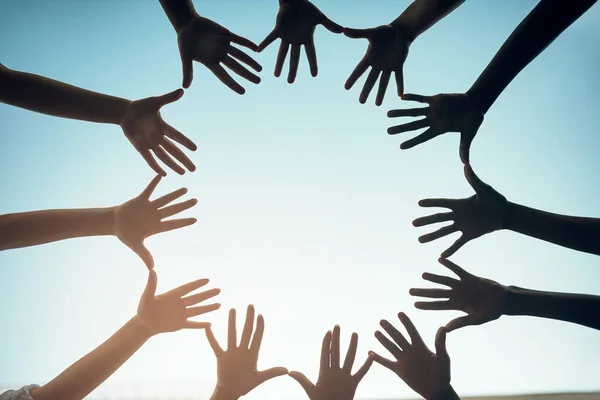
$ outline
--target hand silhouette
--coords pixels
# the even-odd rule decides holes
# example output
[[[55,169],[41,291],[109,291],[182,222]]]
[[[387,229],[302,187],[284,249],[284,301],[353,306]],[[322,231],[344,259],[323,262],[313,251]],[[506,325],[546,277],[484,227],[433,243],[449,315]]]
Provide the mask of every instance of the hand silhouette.
[[[236,59],[248,65],[259,73],[263,69],[255,60],[237,48],[232,46],[232,43],[246,47],[254,51],[258,50],[256,44],[247,39],[233,33],[224,27],[206,18],[195,16],[178,32],[178,42],[183,71],[183,88],[189,88],[193,79],[193,61],[198,61],[204,65],[227,86],[238,94],[245,94],[245,89],[236,82],[220,64],[221,63],[242,77],[256,84],[260,83],[260,78],[240,64]]]
[[[379,342],[395,357],[396,361],[389,360],[373,352],[374,361],[396,373],[407,385],[427,400],[431,399],[450,388],[450,359],[446,349],[446,333],[445,328],[440,328],[435,337],[436,354],[432,353],[426,346],[412,322],[403,312],[397,315],[410,336],[411,343],[393,326],[386,320],[382,320],[380,325],[390,336],[394,340],[395,344],[379,331],[376,331],[375,335]]]
[[[258,314],[256,329],[252,337],[255,314],[254,306],[250,305],[247,310],[246,319],[239,345],[237,345],[236,320],[236,309],[231,309],[229,313],[228,340],[227,350],[222,349],[210,328],[206,330],[206,335],[217,359],[217,373],[218,377],[217,390],[226,394],[227,398],[236,399],[246,394],[264,382],[275,377],[287,374],[287,368],[277,367],[261,371],[257,371],[257,363],[264,330],[264,320],[262,315]]]
[[[154,267],[153,257],[143,244],[144,240],[149,236],[181,228],[196,223],[196,218],[182,218],[162,221],[167,218],[193,207],[197,202],[196,198],[168,206],[167,205],[187,193],[187,188],[182,188],[152,201],[149,199],[161,179],[160,175],[156,176],[139,196],[116,207],[114,211],[115,219],[115,235],[141,258],[150,270]]]
[[[435,214],[413,220],[413,226],[418,227],[440,222],[453,221],[451,225],[445,226],[434,232],[419,237],[419,242],[426,243],[461,230],[462,235],[446,250],[440,255],[444,258],[448,258],[469,241],[488,233],[501,229],[504,225],[507,203],[507,199],[490,186],[481,181],[475,174],[469,164],[464,166],[465,177],[474,190],[476,194],[468,198],[462,199],[425,199],[418,202],[421,207],[438,207],[449,208],[451,212]]]
[[[267,36],[259,46],[257,51],[261,52],[278,38],[282,38],[276,62],[274,73],[276,77],[280,77],[286,57],[291,44],[291,53],[288,83],[294,83],[296,76],[300,58],[300,47],[304,45],[312,76],[316,77],[318,73],[317,56],[314,41],[314,33],[317,25],[322,24],[325,28],[334,33],[341,33],[343,28],[324,15],[317,7],[307,0],[279,0],[280,5],[275,28]]]
[[[397,85],[397,90],[399,97],[404,93],[403,72],[403,66],[408,54],[410,42],[399,30],[390,25],[384,25],[375,28],[367,29],[360,29],[344,28],[344,33],[347,37],[368,39],[369,45],[366,53],[348,79],[345,85],[346,90],[351,89],[356,82],[366,71],[370,66],[372,68],[365,82],[359,98],[360,103],[365,103],[378,78],[381,76],[375,105],[380,106],[383,102],[385,94],[392,72],[394,72]]]
[[[421,302],[416,302],[414,307],[424,310],[460,310],[468,315],[459,317],[449,322],[445,328],[449,332],[459,328],[471,325],[479,325],[499,318],[503,313],[504,303],[506,298],[507,288],[494,281],[472,275],[467,272],[449,260],[440,258],[439,262],[456,274],[460,280],[449,277],[427,273],[423,273],[423,279],[450,287],[450,289],[410,289],[409,293],[414,296],[442,299],[448,299],[443,301]]]
[[[220,304],[213,304],[201,306],[196,306],[196,304],[203,302],[219,294],[221,289],[213,289],[199,293],[185,296],[209,283],[209,279],[201,279],[188,283],[157,296],[155,294],[157,286],[157,276],[155,270],[150,270],[147,284],[138,307],[137,316],[146,327],[154,334],[178,331],[182,329],[202,329],[209,328],[211,323],[192,321],[188,319],[220,309]]]
[[[392,127],[387,130],[390,135],[416,130],[427,127],[428,129],[414,138],[401,143],[401,149],[408,149],[448,132],[460,132],[461,136],[459,150],[461,161],[465,164],[469,164],[469,153],[471,144],[484,118],[484,114],[477,110],[467,94],[440,94],[433,96],[425,96],[413,94],[406,94],[402,96],[403,100],[415,101],[429,104],[429,107],[394,110],[388,111],[388,117],[407,117],[426,116],[422,119]]]
[[[160,108],[167,104],[177,101],[183,96],[182,88],[161,96],[147,98],[131,102],[120,125],[125,135],[151,168],[159,175],[166,176],[166,172],[162,169],[153,157],[151,151],[165,164],[174,171],[183,176],[185,170],[172,159],[169,154],[176,159],[190,171],[195,171],[196,167],[188,157],[175,145],[173,141],[177,142],[193,152],[198,147],[187,137],[166,123],[160,115]]]
[[[345,400],[352,400],[355,394],[356,388],[371,366],[373,361],[372,357],[368,357],[366,361],[356,373],[352,376],[352,369],[355,359],[357,349],[358,335],[353,332],[350,344],[343,366],[340,366],[340,327],[336,325],[332,334],[329,330],[323,340],[322,344],[319,376],[316,384],[314,384],[301,372],[293,371],[288,374],[293,378],[304,388],[310,400],[326,400],[330,399]]]

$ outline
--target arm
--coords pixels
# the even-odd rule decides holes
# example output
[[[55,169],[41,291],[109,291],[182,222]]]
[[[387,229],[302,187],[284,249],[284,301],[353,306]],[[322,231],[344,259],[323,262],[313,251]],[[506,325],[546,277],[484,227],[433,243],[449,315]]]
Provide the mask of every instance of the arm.
[[[485,114],[502,92],[515,77],[519,73],[567,28],[593,5],[597,0],[564,1],[560,0],[542,0],[538,4],[512,33],[467,93],[475,102],[479,110]]]
[[[562,246],[584,252],[600,255],[600,219],[568,216],[551,213],[508,202],[505,222],[503,228]]]
[[[574,323],[596,329],[600,329],[600,320],[598,316],[600,312],[600,296],[595,296],[591,295],[547,292],[524,289],[514,286],[509,286],[507,292],[504,307],[504,315],[525,315],[560,320]]]
[[[37,112],[58,117],[104,123],[120,124],[131,101],[124,99],[94,92],[37,75],[11,70],[3,66],[0,70],[0,102]]]
[[[392,26],[401,30],[406,35],[410,42],[414,41],[417,37],[423,33],[440,20],[460,6],[466,0],[414,0],[398,18],[391,23]]]
[[[160,3],[169,20],[176,31],[179,32],[183,26],[185,26],[197,14],[193,5],[192,0],[159,0]]]

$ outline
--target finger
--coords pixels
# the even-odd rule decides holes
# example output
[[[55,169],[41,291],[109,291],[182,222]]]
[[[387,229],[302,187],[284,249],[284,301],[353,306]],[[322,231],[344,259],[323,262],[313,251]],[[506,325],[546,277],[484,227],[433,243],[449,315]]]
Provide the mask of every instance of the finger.
[[[148,249],[141,242],[137,244],[129,247],[137,254],[147,267],[148,269],[152,270],[154,267],[154,261],[152,256]]]
[[[303,373],[296,371],[291,371],[290,373],[289,371],[289,376],[298,382],[302,387],[305,391],[309,398],[313,398],[312,394],[313,396],[314,385]]]
[[[386,368],[387,368],[393,371],[395,370],[395,362],[386,358],[381,356],[375,352],[371,352],[370,355],[373,359],[373,361],[378,363]]]
[[[453,212],[448,212],[444,213],[439,213],[419,218],[413,221],[413,226],[418,227],[429,225],[431,224],[453,220]]]
[[[193,58],[185,56],[181,51],[180,53],[182,65],[183,78],[182,83],[182,87],[186,89],[190,87],[193,80]]]
[[[205,286],[209,281],[209,279],[203,278],[185,284],[171,290],[166,293],[167,294],[178,297],[182,297],[201,287]]]
[[[449,357],[446,346],[446,335],[447,331],[444,327],[440,327],[437,332],[436,335],[435,339],[436,355],[439,356],[445,357]]]
[[[283,40],[282,40],[279,48],[274,71],[274,76],[276,77],[280,77],[283,67],[290,45],[289,43]]]
[[[279,36],[279,34],[277,30],[277,28],[276,28],[271,31],[259,45],[257,51],[260,53],[276,40]]]
[[[390,110],[387,114],[388,118],[403,117],[407,117],[424,116],[428,113],[429,107],[424,107],[420,108],[404,109]]]
[[[461,278],[464,278],[471,275],[459,266],[451,261],[445,258],[439,258],[438,260],[441,264],[445,266],[458,276]]]
[[[258,62],[248,55],[242,51],[230,45],[228,51],[229,55],[246,64],[256,71],[258,72],[262,71],[262,66]]]
[[[451,209],[457,204],[459,200],[454,199],[434,198],[427,199],[423,199],[418,202],[419,207],[432,207],[447,208]]]
[[[444,258],[450,257],[470,240],[464,234],[456,240],[452,246],[451,246],[441,254],[441,257]]]
[[[218,310],[221,306],[221,304],[217,303],[216,304],[212,304],[208,305],[191,307],[186,308],[186,317],[189,318],[208,313],[214,311]]]
[[[150,300],[154,298],[157,286],[157,275],[156,273],[152,268],[149,272],[147,283],[144,290],[142,297],[146,299],[146,300]]]
[[[429,103],[430,101],[430,97],[416,94],[403,94],[401,97],[402,100],[409,101],[416,101],[422,103]]]
[[[174,161],[164,150],[161,146],[157,146],[152,149],[155,155],[166,165],[175,172],[182,176],[186,171]]]
[[[184,329],[206,329],[211,327],[211,323],[209,322],[189,321],[185,321],[184,325]]]
[[[162,233],[182,228],[193,224],[197,222],[197,218],[183,218],[179,219],[175,219],[171,220],[163,221],[159,224],[158,230],[159,231],[155,233]]]
[[[322,342],[321,354],[320,363],[320,375],[330,368],[330,360],[331,346],[332,332],[328,331],[325,335]]]
[[[196,205],[197,203],[197,199],[191,199],[186,201],[163,208],[159,210],[159,218],[162,219],[167,218],[184,211]]]
[[[423,273],[422,278],[428,281],[444,285],[451,287],[455,287],[459,282],[459,281],[453,278],[438,275],[429,273]]]
[[[165,136],[179,143],[188,149],[192,151],[197,151],[197,145],[187,137],[177,130],[169,125],[166,125],[166,128],[164,132]]]
[[[164,95],[155,98],[157,102],[161,107],[167,104],[174,102],[178,100],[182,97],[184,93],[183,89],[180,88]]]
[[[217,288],[206,291],[185,297],[182,298],[183,304],[186,307],[192,306],[192,305],[200,303],[216,296],[220,294],[221,290]]]
[[[264,332],[264,318],[260,313],[257,319],[256,328],[252,340],[250,347],[250,349],[257,357],[259,352]]]
[[[258,51],[258,47],[256,44],[249,40],[243,37],[238,35],[231,32],[230,33],[230,38],[231,42],[235,43],[242,46],[246,47],[254,51]]]
[[[358,64],[353,71],[349,77],[345,84],[345,89],[347,90],[351,89],[358,79],[365,73],[369,66],[369,63],[367,57],[365,56]]]
[[[215,337],[214,334],[210,328],[209,326],[205,331],[207,339],[214,353],[217,357],[218,359],[223,352],[223,351]]]
[[[362,29],[357,29],[344,27],[343,30],[344,35],[350,38],[363,38],[368,39],[373,38],[377,31],[376,28]]]
[[[253,73],[243,66],[237,61],[230,56],[226,56],[222,63],[228,67],[234,72],[251,82],[257,85],[261,81],[260,77]]]
[[[340,328],[337,324],[333,330],[331,345],[331,367],[335,369],[339,369],[340,365]]]
[[[411,344],[414,345],[417,343],[424,345],[423,341],[421,337],[416,328],[408,316],[405,313],[401,312],[398,315],[398,317],[404,326],[408,333],[411,339]]]
[[[151,202],[153,206],[157,208],[158,209],[163,207],[167,204],[181,197],[187,193],[189,189],[185,188],[181,188],[177,190],[167,194]]]
[[[321,18],[320,23],[328,30],[333,33],[334,33],[338,34],[343,32],[344,28],[344,27],[334,22],[330,19],[327,17],[321,11]]]
[[[422,119],[403,124],[395,126],[388,128],[387,132],[391,135],[420,129],[424,128],[430,125],[430,124],[427,118]]]
[[[414,288],[409,289],[409,294],[413,296],[423,297],[430,298],[449,298],[451,291],[447,289],[430,289]]]
[[[343,369],[346,373],[351,374],[353,365],[355,360],[357,349],[358,337],[357,333],[353,333],[350,342],[348,350],[343,365]]]
[[[309,65],[310,71],[312,77],[316,77],[318,74],[318,69],[316,49],[315,47],[314,40],[311,38],[304,46],[305,51]]]
[[[412,139],[406,141],[401,144],[400,148],[404,150],[405,149],[409,149],[432,139],[438,135],[438,131],[433,129],[434,128],[430,128],[425,131],[419,135]]]
[[[237,93],[241,95],[245,94],[245,89],[234,80],[226,71],[223,67],[217,64],[218,65],[211,65],[209,68],[218,79],[232,90]]]
[[[379,84],[378,92],[377,95],[376,100],[376,104],[377,106],[381,106],[383,102],[387,88],[391,75],[391,71],[385,70],[387,71],[383,71]]]
[[[369,370],[373,363],[374,359],[373,355],[369,355],[369,356],[365,362],[358,371],[354,375],[355,381],[360,382]]]
[[[236,316],[236,310],[232,308],[229,312],[228,329],[228,346],[227,350],[230,350],[236,348],[237,340]]]
[[[162,146],[170,155],[174,157],[190,171],[193,172],[196,168],[192,161],[171,141],[168,137],[164,136]]]
[[[395,76],[398,96],[402,96],[404,93],[403,71],[402,69],[401,69],[397,71],[395,71]]]
[[[398,359],[402,356],[402,352],[398,346],[393,343],[384,335],[380,331],[376,331],[375,336],[380,343],[392,354]]]
[[[436,301],[432,302],[415,302],[414,304],[415,308],[423,310],[438,310],[436,311],[445,310],[451,310],[455,309],[451,305],[449,301]]]
[[[446,328],[448,332],[467,326],[473,325],[477,325],[477,324],[470,315],[466,315],[461,317],[456,318],[448,323],[445,327]]]
[[[258,384],[257,386],[271,379],[279,376],[286,375],[288,374],[288,370],[286,368],[282,367],[275,367],[263,371],[259,371],[257,377],[258,375]]]
[[[290,62],[289,69],[288,78],[287,80],[290,84],[294,82],[296,78],[299,65],[301,47],[297,44],[293,44],[291,48]]]
[[[359,101],[362,105],[367,101],[368,97],[374,86],[381,72],[381,70],[376,69],[372,68],[365,82],[362,90],[359,97]]]
[[[248,305],[247,311],[246,318],[240,341],[239,347],[244,349],[248,349],[250,342],[254,325],[255,313],[254,305]]]
[[[142,192],[139,196],[140,197],[145,199],[149,199],[149,198],[153,192],[155,190],[161,179],[160,175],[156,176],[155,176],[145,189]]]
[[[427,243],[440,238],[451,234],[458,231],[458,229],[455,224],[443,227],[434,232],[420,236],[418,240],[421,243]]]
[[[152,155],[148,149],[140,151],[139,151],[142,156],[147,163],[154,171],[154,172],[163,177],[167,175],[163,168],[161,168]]]
[[[409,342],[406,339],[393,325],[386,320],[380,321],[380,325],[388,334],[402,350],[407,350],[410,346]]]
[[[464,173],[465,177],[470,185],[476,193],[480,193],[490,188],[490,186],[483,182],[474,172],[471,166],[467,164],[464,167]]]

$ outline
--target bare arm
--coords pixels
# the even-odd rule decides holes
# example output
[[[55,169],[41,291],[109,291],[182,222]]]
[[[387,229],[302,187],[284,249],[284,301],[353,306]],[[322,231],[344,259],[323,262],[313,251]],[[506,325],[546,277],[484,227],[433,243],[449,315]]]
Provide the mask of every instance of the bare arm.
[[[407,37],[412,42],[420,35],[440,20],[460,6],[466,0],[416,0],[411,3],[401,15],[390,24],[393,26],[400,29]]]
[[[467,93],[474,101],[481,112],[486,113],[502,92],[519,73],[567,28],[590,8],[597,0],[565,1],[561,0],[541,0],[538,4],[512,33]]]
[[[191,20],[197,14],[193,5],[192,0],[158,0],[172,25],[177,32]]]

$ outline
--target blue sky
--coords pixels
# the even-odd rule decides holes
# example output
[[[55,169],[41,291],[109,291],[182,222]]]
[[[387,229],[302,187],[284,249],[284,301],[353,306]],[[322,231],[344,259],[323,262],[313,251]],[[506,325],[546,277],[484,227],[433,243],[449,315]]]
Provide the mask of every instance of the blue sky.
[[[162,109],[165,120],[192,138],[199,147],[193,158],[198,171],[181,177],[172,173],[157,187],[157,196],[185,185],[200,203],[187,213],[199,218],[195,226],[149,239],[146,243],[155,256],[160,291],[203,276],[222,289],[222,309],[210,317],[219,338],[225,338],[227,309],[252,303],[265,315],[266,327],[259,367],[283,366],[302,371],[316,380],[321,336],[338,322],[346,345],[353,330],[359,333],[359,358],[370,349],[383,350],[372,335],[380,320],[406,310],[430,346],[437,329],[457,314],[415,310],[408,288],[422,286],[421,272],[446,272],[435,260],[455,237],[421,246],[416,239],[424,230],[413,228],[410,221],[427,213],[416,205],[419,198],[471,196],[458,155],[458,134],[449,134],[406,152],[397,148],[404,137],[386,135],[388,109],[413,106],[398,99],[391,84],[382,107],[357,102],[364,76],[349,93],[342,86],[367,48],[367,42],[332,34],[321,27],[316,32],[319,76],[311,79],[304,55],[295,85],[286,84],[287,62],[281,79],[272,77],[278,42],[256,57],[264,68],[260,86],[242,82],[248,93],[239,97],[196,63],[193,85],[179,102]],[[471,150],[471,162],[477,174],[512,201],[553,212],[600,217],[597,182],[600,115],[597,111],[600,59],[600,8],[595,7],[582,17],[514,80],[488,113]],[[147,276],[142,262],[115,238],[86,238],[0,253],[0,356],[0,385],[44,383],[106,339],[134,314]],[[181,85],[181,70],[174,32],[157,1],[25,1],[4,3],[0,18],[0,62],[11,68],[36,73],[90,89],[132,99],[167,93]],[[0,213],[56,208],[105,207],[119,204],[138,194],[154,176],[117,127],[54,118],[0,105],[0,183]],[[596,379],[600,365],[598,332],[574,325],[521,317],[505,317],[484,326],[461,329],[448,335],[453,385],[460,394],[501,394],[600,389]],[[405,91],[423,94],[466,91],[516,26],[536,4],[533,0],[469,1],[414,42],[405,66]],[[503,283],[544,290],[600,294],[600,267],[598,258],[507,232],[498,232],[467,244],[452,260],[471,272]],[[100,389],[108,393],[122,390],[122,382],[153,382],[176,388],[180,381],[195,394],[210,395],[215,377],[215,360],[202,332],[178,332],[154,338]],[[273,28],[277,7],[276,0],[233,1],[195,1],[197,12],[258,43]],[[358,28],[378,26],[396,18],[410,2],[317,0],[316,5],[338,24]],[[375,365],[358,388],[357,397],[414,397],[414,393],[392,373]],[[287,377],[269,382],[248,395],[248,399],[305,398],[301,386]]]

